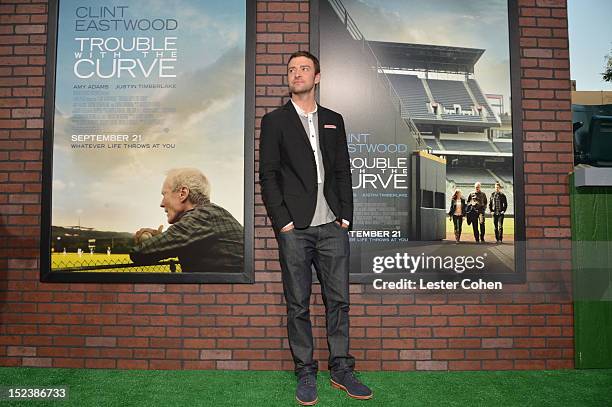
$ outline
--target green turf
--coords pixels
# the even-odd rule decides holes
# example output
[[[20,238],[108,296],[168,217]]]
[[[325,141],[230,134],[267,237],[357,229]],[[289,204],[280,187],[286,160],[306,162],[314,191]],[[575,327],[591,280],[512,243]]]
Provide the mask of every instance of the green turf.
[[[165,371],[77,369],[0,368],[0,386],[54,386],[65,385],[69,387],[69,399],[65,401],[23,401],[19,403],[0,400],[0,405],[111,406],[284,406],[298,405],[294,400],[295,380],[292,373],[282,371],[266,372],[244,371]],[[320,372],[318,385],[320,406],[548,406],[612,406],[612,370],[566,370],[561,371],[447,372],[364,372],[357,375],[374,390],[374,400],[360,401],[350,399],[342,392],[330,387],[328,372]]]

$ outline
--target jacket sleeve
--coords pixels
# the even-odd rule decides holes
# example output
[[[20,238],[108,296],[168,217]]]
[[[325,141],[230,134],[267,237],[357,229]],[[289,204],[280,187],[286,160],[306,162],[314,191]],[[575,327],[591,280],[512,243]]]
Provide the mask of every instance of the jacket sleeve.
[[[152,264],[161,260],[178,256],[180,251],[196,239],[205,239],[211,236],[213,231],[208,225],[194,224],[192,220],[188,219],[181,219],[180,221],[170,226],[167,230],[144,241],[134,247],[130,253],[130,257],[133,262],[137,264]]]
[[[505,212],[506,210],[508,205],[507,204],[507,198],[505,194],[502,194],[501,198],[502,198],[501,200],[502,212],[506,213]]]
[[[494,200],[494,195],[492,194],[489,201],[489,206],[488,204],[490,212],[493,212],[493,209],[492,204]]]
[[[337,133],[336,148],[336,153],[334,169],[334,173],[338,189],[339,199],[341,207],[341,212],[340,217],[348,221],[352,227],[353,221],[353,202],[352,181],[350,169],[350,161],[347,144],[345,127],[343,119],[339,114],[339,119],[340,127]]]
[[[280,181],[281,177],[281,135],[280,131],[269,115],[265,115],[262,119],[261,123],[260,142],[259,150],[260,154],[259,178],[262,191],[262,196],[266,209],[274,227],[277,231],[292,221],[290,214],[284,202]]]

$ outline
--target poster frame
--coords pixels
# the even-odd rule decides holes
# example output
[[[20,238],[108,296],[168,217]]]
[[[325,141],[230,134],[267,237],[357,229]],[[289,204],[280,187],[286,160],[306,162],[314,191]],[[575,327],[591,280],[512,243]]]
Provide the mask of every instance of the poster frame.
[[[254,283],[254,141],[253,137],[255,126],[255,90],[256,6],[254,1],[245,0],[246,13],[245,54],[245,78],[244,87],[245,93],[244,126],[244,264],[242,273],[198,272],[192,273],[126,272],[59,272],[51,270],[51,223],[52,219],[54,129],[58,28],[59,13],[61,0],[50,0],[48,6],[48,15],[45,75],[46,83],[44,100],[45,116],[44,114],[41,213],[40,254],[40,282],[80,283]]]
[[[495,273],[484,271],[470,273],[469,278],[513,284],[524,284],[526,280],[527,261],[526,260],[527,246],[525,224],[525,193],[523,164],[524,166],[524,151],[523,147],[524,139],[522,120],[523,120],[522,103],[521,70],[520,59],[521,53],[519,15],[519,0],[507,0],[508,12],[510,76],[512,119],[513,177],[515,203],[514,207],[515,215],[514,256],[515,270],[511,272]],[[407,272],[396,272],[392,274],[379,274],[358,272],[351,270],[350,277],[350,283],[372,284],[374,280],[383,276],[385,281],[397,281],[404,279],[430,281],[437,281],[443,278],[451,281],[469,277],[461,274],[454,275],[428,272],[417,272],[412,274]],[[310,51],[315,55],[320,55],[320,38],[319,15],[320,2],[329,0],[310,0]],[[325,82],[325,72],[321,71],[321,80]],[[317,90],[317,102],[320,102],[320,95]],[[327,107],[333,109],[333,105]]]

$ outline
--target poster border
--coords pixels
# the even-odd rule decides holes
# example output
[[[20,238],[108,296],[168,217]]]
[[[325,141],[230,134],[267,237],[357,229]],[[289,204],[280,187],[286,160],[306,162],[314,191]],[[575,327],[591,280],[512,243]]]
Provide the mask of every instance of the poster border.
[[[470,273],[469,278],[479,278],[498,281],[502,283],[521,284],[526,282],[526,249],[524,184],[523,129],[522,94],[521,81],[519,7],[518,0],[507,0],[508,12],[510,73],[511,90],[513,167],[515,226],[514,244],[515,266],[514,272],[496,273],[487,271]],[[466,277],[461,274],[453,275],[431,272],[419,272],[415,273],[399,272],[384,275],[386,281],[397,281],[404,278],[413,279],[421,279],[425,281],[438,281],[443,275],[446,280],[458,280]],[[319,5],[321,0],[310,0],[310,50],[315,55],[320,55]],[[381,278],[381,274],[355,272],[350,271],[350,283],[371,283],[376,279]],[[320,96],[317,90],[317,102],[320,102]]]
[[[41,208],[40,273],[40,282],[83,283],[254,283],[254,154],[255,100],[256,2],[245,0],[246,10],[245,75],[244,146],[244,267],[242,273],[221,273],[209,272],[187,273],[166,273],[128,272],[122,273],[100,272],[55,272],[51,270],[51,229],[54,129],[57,46],[57,37],[60,0],[50,0],[48,6],[47,40],[45,72],[46,80],[44,106],[43,153]]]

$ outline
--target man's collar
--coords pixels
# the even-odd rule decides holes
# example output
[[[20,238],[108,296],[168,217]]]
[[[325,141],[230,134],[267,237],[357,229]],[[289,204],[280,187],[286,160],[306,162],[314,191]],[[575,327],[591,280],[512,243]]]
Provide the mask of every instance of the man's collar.
[[[196,208],[194,207],[189,209],[188,209],[179,214],[178,217],[177,221],[181,220],[186,214],[194,210]]]
[[[291,98],[290,100],[299,116],[307,117],[309,114],[313,114],[317,112],[318,108],[318,104],[315,103],[315,106],[314,111],[313,111],[309,113],[304,112]]]

